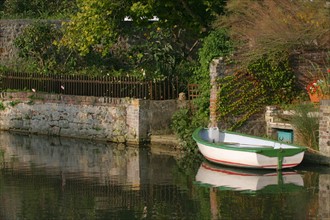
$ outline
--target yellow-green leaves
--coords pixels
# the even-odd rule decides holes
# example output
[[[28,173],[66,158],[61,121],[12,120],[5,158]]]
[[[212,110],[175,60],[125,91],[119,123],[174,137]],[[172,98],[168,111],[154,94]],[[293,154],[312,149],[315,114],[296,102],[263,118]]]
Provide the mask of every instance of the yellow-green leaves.
[[[117,36],[117,22],[122,18],[117,18],[113,15],[113,11],[119,6],[106,0],[81,0],[78,2],[79,8],[79,12],[71,17],[70,21],[64,24],[64,28],[65,32],[64,36],[60,42],[61,45],[67,46],[73,49],[77,49],[81,55],[87,55],[91,50],[95,50],[105,55],[105,54],[109,53],[109,49],[114,43]]]

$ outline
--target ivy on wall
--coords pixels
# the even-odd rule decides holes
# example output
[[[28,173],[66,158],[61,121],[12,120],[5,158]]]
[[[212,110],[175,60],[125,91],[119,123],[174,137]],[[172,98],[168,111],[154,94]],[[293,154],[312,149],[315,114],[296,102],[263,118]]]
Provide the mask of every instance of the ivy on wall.
[[[246,71],[237,72],[233,75],[222,78],[218,81],[220,89],[218,95],[218,119],[222,128],[229,130],[234,130],[240,127],[253,115],[258,112],[263,111],[266,105],[286,104],[291,102],[295,94],[294,78],[295,77],[289,66],[288,62],[283,62],[275,63],[265,57],[253,63],[251,63]]]
[[[234,130],[240,127],[245,122],[254,114],[262,110],[267,100],[264,95],[266,92],[261,83],[253,76],[245,72],[237,72],[232,76],[228,76],[219,80],[220,90],[218,94],[218,107],[217,111],[218,117],[218,121],[220,121],[220,126],[228,130]]]

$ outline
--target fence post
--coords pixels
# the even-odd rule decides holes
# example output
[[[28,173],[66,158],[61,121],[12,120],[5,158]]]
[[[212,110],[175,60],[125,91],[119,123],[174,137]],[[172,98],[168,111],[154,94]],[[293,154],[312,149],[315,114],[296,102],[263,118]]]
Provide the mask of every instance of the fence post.
[[[152,82],[153,81],[149,80],[148,84],[149,90],[148,88],[149,92],[149,96],[150,100],[153,100],[153,87]]]

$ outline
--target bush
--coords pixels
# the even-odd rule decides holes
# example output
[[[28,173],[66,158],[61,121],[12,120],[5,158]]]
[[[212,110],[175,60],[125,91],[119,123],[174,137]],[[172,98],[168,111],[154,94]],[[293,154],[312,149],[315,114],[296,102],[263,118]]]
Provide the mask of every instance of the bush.
[[[76,0],[64,0],[60,1],[48,0],[6,0],[0,3],[0,8],[2,5],[2,9],[4,12],[4,16],[11,18],[50,18],[48,17],[64,18],[68,17],[69,14],[76,10]]]
[[[38,66],[42,72],[47,69],[52,69],[56,63],[57,49],[53,44],[53,43],[56,38],[61,36],[59,29],[53,24],[46,22],[37,21],[25,28],[21,35],[20,35],[15,39],[14,44],[19,50],[19,56],[30,61]]]
[[[192,134],[195,129],[201,126],[207,126],[208,120],[208,115],[204,114],[204,115],[194,113],[190,108],[183,108],[179,110],[173,115],[172,120],[171,127],[175,134],[180,138],[183,149],[188,152],[197,152],[198,150],[195,142],[192,138]]]

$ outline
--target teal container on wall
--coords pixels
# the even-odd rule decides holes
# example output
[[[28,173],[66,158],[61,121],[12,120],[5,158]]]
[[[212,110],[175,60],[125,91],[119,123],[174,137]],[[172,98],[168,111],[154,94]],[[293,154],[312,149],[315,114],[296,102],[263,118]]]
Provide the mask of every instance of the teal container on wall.
[[[284,142],[289,143],[293,143],[293,131],[291,130],[285,130],[279,129],[278,131],[277,129],[277,134],[278,140]]]

